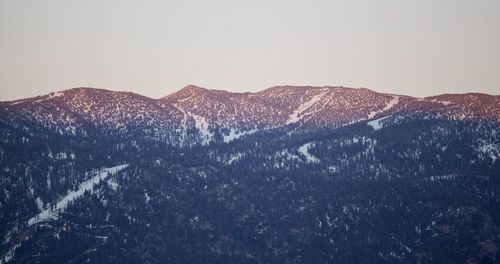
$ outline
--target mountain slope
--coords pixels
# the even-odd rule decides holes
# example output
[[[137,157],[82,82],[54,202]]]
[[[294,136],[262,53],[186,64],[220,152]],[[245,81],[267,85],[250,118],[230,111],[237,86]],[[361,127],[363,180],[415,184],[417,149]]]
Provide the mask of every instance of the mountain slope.
[[[173,94],[159,99],[147,98],[137,94],[86,88],[78,88],[28,99],[0,103],[0,263],[242,263],[461,263],[465,262],[496,263],[500,258],[500,143],[499,96],[479,94],[445,95],[424,98],[378,93],[370,90],[339,87],[274,87],[255,93],[234,93],[188,86]]]
[[[471,260],[481,263],[495,263],[500,256],[495,249],[500,245],[500,195],[500,124],[483,120],[444,120],[418,119],[414,116],[394,115],[383,120],[383,126],[377,130],[362,122],[327,131],[291,134],[272,130],[243,137],[226,144],[177,148],[152,140],[132,140],[109,136],[55,135],[42,133],[31,135],[3,126],[0,163],[2,169],[0,231],[0,257],[10,257],[10,263],[164,263],[337,263],[408,263],[420,261],[424,263],[459,263]],[[103,171],[119,164],[130,164],[115,174],[97,177],[96,169]],[[68,201],[75,192],[79,198]]]
[[[91,133],[112,134],[127,136],[139,134],[144,137],[179,145],[208,144],[213,141],[220,142],[233,135],[242,135],[262,130],[281,128],[300,133],[336,128],[357,122],[385,116],[395,113],[419,114],[428,118],[439,118],[451,120],[476,119],[500,121],[500,97],[482,94],[441,95],[420,99],[407,96],[378,93],[367,89],[357,89],[341,87],[302,87],[284,86],[274,87],[255,93],[235,93],[217,90],[211,90],[190,85],[172,94],[159,99],[152,99],[134,93],[106,91],[101,89],[77,88],[28,99],[0,103],[0,117],[3,122],[19,127],[25,124],[31,124],[63,134],[87,134]]]

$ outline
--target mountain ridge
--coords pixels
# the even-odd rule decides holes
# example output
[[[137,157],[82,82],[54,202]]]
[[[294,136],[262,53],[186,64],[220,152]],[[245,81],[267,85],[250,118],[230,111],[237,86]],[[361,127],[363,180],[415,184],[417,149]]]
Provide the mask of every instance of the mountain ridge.
[[[441,96],[466,95],[482,95],[494,97],[500,97],[500,94],[493,94],[478,92],[452,93],[443,93],[431,95],[423,97],[418,97],[409,95],[386,92],[381,92],[364,87],[358,87],[336,86],[329,85],[321,86],[299,85],[279,85],[273,86],[254,92],[249,91],[237,92],[220,89],[205,88],[205,87],[192,84],[189,84],[169,94],[157,98],[144,95],[133,91],[115,90],[99,87],[91,87],[83,86],[64,89],[30,97],[21,98],[10,100],[4,100],[0,101],[0,104],[18,102],[30,99],[33,99],[63,92],[74,90],[82,90],[97,91],[117,93],[127,93],[136,95],[154,100],[159,100],[184,90],[196,90],[212,92],[225,92],[231,94],[253,94],[260,93],[277,88],[293,88],[297,89],[312,88],[320,89],[321,88],[336,88],[365,90],[381,94],[409,97],[417,99],[423,99]]]
[[[243,135],[251,131],[265,130],[283,128],[294,133],[304,133],[326,129],[334,129],[347,125],[392,115],[420,115],[424,118],[440,118],[452,120],[483,119],[500,122],[500,96],[477,93],[455,94],[444,94],[422,98],[400,95],[376,92],[366,88],[351,88],[340,86],[294,86],[288,85],[271,87],[258,92],[233,92],[209,89],[193,85],[188,85],[178,91],[163,97],[156,99],[131,92],[120,92],[97,88],[80,87],[40,96],[0,103],[0,120],[18,127],[33,123],[61,134],[89,134],[96,127],[100,133],[123,135],[139,134],[144,137],[164,141],[183,144],[188,141],[208,144],[213,141],[223,141],[227,135]]]

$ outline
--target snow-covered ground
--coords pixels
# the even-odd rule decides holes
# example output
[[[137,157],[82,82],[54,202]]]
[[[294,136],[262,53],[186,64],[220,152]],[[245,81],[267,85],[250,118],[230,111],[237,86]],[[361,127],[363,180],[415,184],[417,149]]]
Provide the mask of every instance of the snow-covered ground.
[[[14,254],[17,248],[19,248],[21,246],[21,242],[16,244],[10,249],[10,250],[6,252],[4,256],[0,259],[0,264],[2,264],[10,262],[14,256]]]
[[[430,100],[430,102],[434,102],[442,104],[446,106],[452,104],[452,102],[448,101],[439,100],[433,99],[434,100]]]
[[[59,213],[65,210],[68,204],[76,199],[80,197],[87,191],[93,190],[94,186],[98,184],[109,176],[129,166],[126,164],[122,165],[100,169],[93,177],[87,180],[80,184],[78,190],[68,192],[64,197],[57,202],[53,208],[48,208],[42,211],[38,214],[28,220],[28,226],[31,226],[37,223],[57,218]]]
[[[372,127],[374,130],[378,130],[383,128],[383,123],[381,121],[389,117],[390,116],[386,116],[384,117],[367,122],[367,125]]]
[[[173,104],[173,106],[179,110],[183,115],[183,118],[181,122],[181,141],[185,141],[187,137],[187,119],[188,115],[187,114],[185,110],[184,112],[184,109],[176,104]]]
[[[240,153],[236,153],[238,154],[231,155],[231,156],[225,163],[229,165],[236,161],[238,161],[243,155]]]
[[[194,119],[195,121],[195,125],[199,132],[201,136],[202,141],[201,145],[207,145],[213,140],[213,136],[214,136],[209,130],[209,124],[204,117],[197,115],[191,113],[191,115]]]
[[[257,132],[258,130],[259,129],[254,129],[246,131],[238,132],[231,128],[230,132],[228,135],[224,135],[223,140],[226,143],[228,143],[241,137],[246,135],[250,135]]]
[[[377,114],[382,113],[389,110],[399,103],[399,96],[393,96],[392,98],[386,105],[382,110],[378,111],[373,111],[369,113],[368,118],[369,119],[370,119],[376,116]]]
[[[205,117],[197,115],[185,110],[180,106],[176,104],[172,105],[179,110],[183,114],[183,118],[181,122],[182,131],[182,135],[181,137],[182,141],[186,140],[187,136],[188,124],[188,118],[191,117],[194,119],[196,128],[199,132],[201,139],[201,144],[205,146],[209,144],[213,139],[214,135],[209,129],[209,124]]]
[[[311,143],[306,143],[298,148],[298,152],[303,155],[306,159],[306,162],[309,163],[316,163],[320,162],[320,160],[312,155],[308,152],[312,145]]]
[[[493,164],[498,158],[499,160],[500,156],[500,144],[498,144],[484,140],[479,140],[481,141],[477,142],[476,149],[476,153],[478,153],[481,158],[490,158]]]
[[[303,103],[291,114],[286,122],[287,125],[300,121],[304,116],[302,113],[321,99],[328,91],[329,90],[324,90],[324,91],[312,97],[310,100]]]

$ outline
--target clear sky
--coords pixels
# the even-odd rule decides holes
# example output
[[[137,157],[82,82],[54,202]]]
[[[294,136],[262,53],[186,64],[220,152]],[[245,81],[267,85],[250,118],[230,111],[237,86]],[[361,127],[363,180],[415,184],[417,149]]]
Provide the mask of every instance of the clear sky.
[[[377,91],[422,96],[444,93],[482,92],[500,95],[500,1],[496,0],[302,0],[253,0],[249,1],[229,0],[180,0],[176,1],[84,0],[0,0],[0,100],[9,100],[33,96],[74,87],[94,87],[135,92],[156,98],[169,94],[188,84],[232,91],[257,91],[274,85],[338,85],[369,88]]]

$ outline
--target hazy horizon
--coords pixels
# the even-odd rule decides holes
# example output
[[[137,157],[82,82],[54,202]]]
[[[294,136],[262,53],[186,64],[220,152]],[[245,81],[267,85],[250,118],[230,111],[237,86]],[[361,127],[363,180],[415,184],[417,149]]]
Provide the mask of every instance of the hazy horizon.
[[[172,93],[189,84],[207,88],[237,92],[254,92],[279,85],[364,87],[379,92],[423,97],[446,93],[480,92],[498,96],[500,89],[500,17],[497,13],[500,8],[500,1],[488,0],[478,1],[454,0],[430,1],[328,1],[324,0],[304,1],[264,1],[240,2],[225,0],[209,1],[96,1],[71,2],[60,0],[37,1],[33,0],[6,1],[0,0],[0,72],[0,101],[7,101],[40,95],[76,87],[90,87],[133,92],[152,98],[158,98]]]

